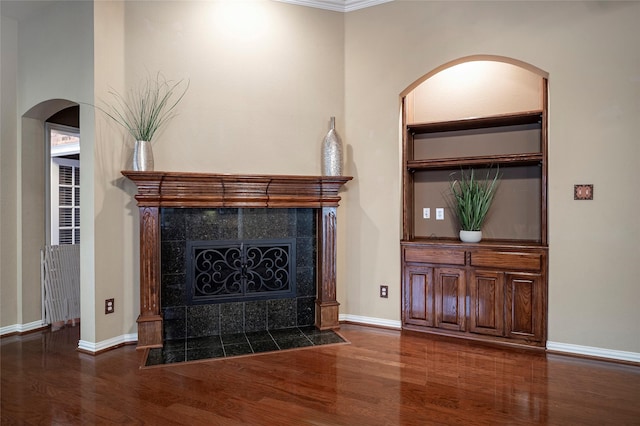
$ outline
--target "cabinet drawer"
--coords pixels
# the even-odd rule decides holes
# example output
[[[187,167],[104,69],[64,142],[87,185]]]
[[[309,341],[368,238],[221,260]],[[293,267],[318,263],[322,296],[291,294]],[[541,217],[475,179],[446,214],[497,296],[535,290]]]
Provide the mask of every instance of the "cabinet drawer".
[[[436,264],[465,265],[465,252],[456,250],[427,249],[423,248],[404,248],[404,258],[405,262],[429,263]]]
[[[471,252],[471,265],[479,267],[496,268],[538,271],[542,268],[542,255],[535,253],[507,252],[489,251]]]

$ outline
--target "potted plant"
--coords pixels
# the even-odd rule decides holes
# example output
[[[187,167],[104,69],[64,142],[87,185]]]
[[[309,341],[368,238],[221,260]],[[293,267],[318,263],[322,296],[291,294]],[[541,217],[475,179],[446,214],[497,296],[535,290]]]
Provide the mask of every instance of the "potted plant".
[[[479,242],[482,237],[482,226],[485,220],[494,197],[500,177],[499,168],[496,168],[495,175],[491,179],[492,169],[490,166],[484,179],[477,179],[474,168],[467,173],[463,170],[460,171],[460,179],[455,178],[456,173],[451,173],[450,187],[452,198],[452,206],[458,220],[460,227],[460,239],[464,242]]]
[[[133,160],[133,170],[141,171],[146,170],[153,170],[153,158],[151,143],[156,132],[175,115],[175,108],[184,96],[189,86],[189,81],[180,80],[176,82],[166,80],[159,72],[154,78],[148,77],[140,82],[137,86],[133,88],[124,96],[113,90],[108,91],[114,102],[104,107],[97,107],[126,130],[135,140]]]

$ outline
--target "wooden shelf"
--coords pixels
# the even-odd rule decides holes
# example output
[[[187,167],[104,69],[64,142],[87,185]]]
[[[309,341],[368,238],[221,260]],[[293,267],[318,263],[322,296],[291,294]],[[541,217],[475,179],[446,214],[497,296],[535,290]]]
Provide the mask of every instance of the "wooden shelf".
[[[344,184],[353,178],[349,176],[311,176],[289,175],[246,175],[156,171],[127,171],[121,173],[137,185],[138,191],[135,197],[139,206],[196,208],[209,207],[242,207],[317,208],[333,206],[337,207],[340,200],[339,191]]]
[[[452,169],[455,168],[465,168],[473,166],[488,166],[492,165],[513,166],[540,164],[543,159],[542,153],[527,153],[523,154],[518,154],[498,155],[474,157],[461,157],[453,158],[433,159],[411,160],[407,161],[407,167],[408,171],[425,170]]]
[[[481,247],[507,249],[516,249],[541,248],[545,249],[549,247],[541,243],[540,241],[532,240],[498,239],[484,239],[478,243],[466,243],[461,241],[457,238],[437,237],[423,237],[417,236],[410,240],[401,240],[401,246],[433,246],[453,248],[477,248]]]
[[[421,134],[442,132],[467,130],[530,124],[539,123],[542,121],[542,110],[534,110],[520,113],[486,117],[472,118],[442,122],[425,123],[407,124],[407,130],[413,134]]]

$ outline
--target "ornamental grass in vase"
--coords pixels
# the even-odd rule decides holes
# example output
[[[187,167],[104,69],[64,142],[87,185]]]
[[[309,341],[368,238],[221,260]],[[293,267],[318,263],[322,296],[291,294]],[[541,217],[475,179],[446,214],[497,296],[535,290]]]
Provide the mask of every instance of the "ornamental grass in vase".
[[[153,171],[154,164],[151,143],[156,132],[175,115],[175,108],[185,95],[189,85],[189,81],[181,80],[175,82],[167,80],[159,73],[154,78],[147,77],[123,96],[114,90],[108,91],[114,102],[104,107],[97,107],[127,131],[135,140],[133,160],[133,171]]]
[[[452,206],[460,225],[460,239],[465,242],[479,242],[482,237],[482,227],[491,206],[498,184],[500,177],[499,168],[496,168],[493,178],[491,176],[493,167],[490,167],[484,179],[477,179],[474,168],[467,173],[461,169],[459,179],[454,178],[457,172],[451,174],[450,189],[452,196]]]

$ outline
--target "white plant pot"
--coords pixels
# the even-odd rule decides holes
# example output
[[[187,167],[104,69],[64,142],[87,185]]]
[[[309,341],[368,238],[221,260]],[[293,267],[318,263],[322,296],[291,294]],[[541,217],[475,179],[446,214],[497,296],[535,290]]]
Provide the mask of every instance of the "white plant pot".
[[[463,242],[472,243],[476,243],[481,241],[482,237],[482,231],[470,231],[460,230],[459,236],[461,241]]]

